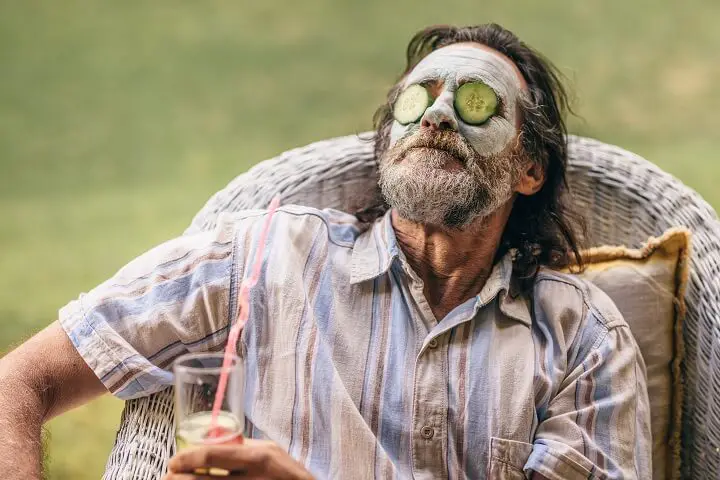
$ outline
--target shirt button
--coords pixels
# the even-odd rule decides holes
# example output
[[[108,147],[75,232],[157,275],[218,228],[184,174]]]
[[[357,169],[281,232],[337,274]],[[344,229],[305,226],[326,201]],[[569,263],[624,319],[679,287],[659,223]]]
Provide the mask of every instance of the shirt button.
[[[428,342],[428,347],[432,349],[436,348],[438,345],[438,341],[434,338]]]
[[[423,426],[420,432],[423,438],[427,439],[431,439],[434,435],[434,433],[435,433],[433,428],[429,426]]]

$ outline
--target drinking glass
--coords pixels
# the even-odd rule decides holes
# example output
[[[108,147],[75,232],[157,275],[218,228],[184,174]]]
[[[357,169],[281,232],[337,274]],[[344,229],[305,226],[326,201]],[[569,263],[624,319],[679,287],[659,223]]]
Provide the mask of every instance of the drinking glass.
[[[226,444],[241,442],[244,429],[244,412],[243,408],[245,375],[244,362],[239,356],[232,355],[230,365],[223,369],[224,353],[191,353],[179,357],[174,361],[176,438],[177,452],[193,446]],[[216,426],[212,428],[212,412],[216,394],[222,371],[227,370],[228,379],[226,390],[217,419]],[[196,474],[227,476],[230,472],[217,468],[196,469]]]

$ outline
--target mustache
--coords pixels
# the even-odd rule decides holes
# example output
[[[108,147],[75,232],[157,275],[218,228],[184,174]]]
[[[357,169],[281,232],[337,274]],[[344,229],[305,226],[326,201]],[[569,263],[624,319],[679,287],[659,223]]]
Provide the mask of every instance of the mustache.
[[[474,150],[460,134],[451,130],[435,132],[424,130],[415,130],[410,132],[398,141],[397,147],[400,149],[399,158],[404,157],[407,152],[414,148],[427,148],[445,151],[461,161],[462,165],[467,165],[470,161],[474,161],[477,156]]]

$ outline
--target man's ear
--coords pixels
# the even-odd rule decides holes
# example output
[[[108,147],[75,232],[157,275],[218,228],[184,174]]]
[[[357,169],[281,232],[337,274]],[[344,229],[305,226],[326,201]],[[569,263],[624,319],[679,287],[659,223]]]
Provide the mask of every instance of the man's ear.
[[[545,172],[541,165],[537,164],[536,162],[530,161],[522,172],[516,189],[517,193],[528,196],[535,194],[541,189],[545,181]]]

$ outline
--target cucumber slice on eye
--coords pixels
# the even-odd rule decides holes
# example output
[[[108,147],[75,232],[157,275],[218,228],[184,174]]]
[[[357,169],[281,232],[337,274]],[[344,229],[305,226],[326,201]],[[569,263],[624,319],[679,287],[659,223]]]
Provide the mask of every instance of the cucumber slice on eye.
[[[460,117],[465,123],[473,125],[479,125],[485,123],[497,110],[498,101],[497,96],[493,90],[486,84],[479,82],[472,82],[461,85],[457,90],[455,94],[454,106],[456,111]]]
[[[398,97],[393,107],[393,114],[395,118],[400,124],[405,125],[419,120],[431,103],[431,98],[429,93],[426,88],[418,84],[414,84],[403,91]]]

